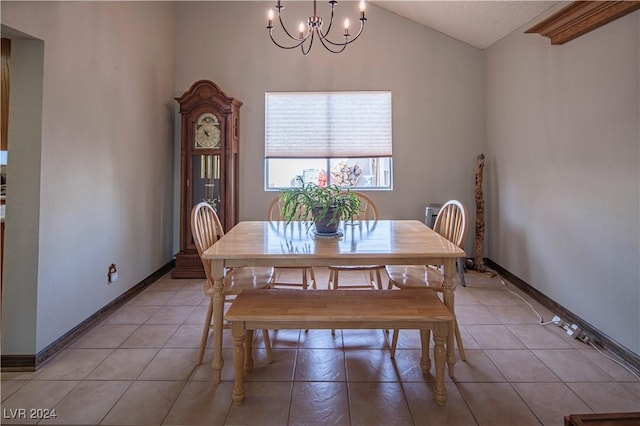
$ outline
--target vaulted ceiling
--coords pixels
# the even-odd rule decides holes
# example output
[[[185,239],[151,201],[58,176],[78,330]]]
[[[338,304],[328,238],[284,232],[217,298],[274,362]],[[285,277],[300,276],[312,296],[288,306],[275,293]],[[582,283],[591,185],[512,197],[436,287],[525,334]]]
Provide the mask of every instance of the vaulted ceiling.
[[[558,1],[457,1],[373,1],[374,4],[413,21],[426,26],[481,49],[487,48],[491,45],[558,3]]]

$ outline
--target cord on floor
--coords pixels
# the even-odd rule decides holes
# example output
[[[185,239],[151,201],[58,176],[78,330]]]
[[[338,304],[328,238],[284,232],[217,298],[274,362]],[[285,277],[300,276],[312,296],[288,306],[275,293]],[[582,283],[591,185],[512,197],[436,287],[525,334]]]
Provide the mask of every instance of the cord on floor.
[[[640,381],[640,377],[631,369],[619,361],[608,355],[596,346],[593,340],[589,336],[583,335],[583,337],[579,340],[589,345],[599,353],[611,361],[617,364],[622,367],[628,371],[635,377]],[[545,326],[551,324],[556,324],[553,320],[549,321],[544,321],[542,315],[536,310],[534,306],[521,296],[521,295],[507,287],[506,283],[498,273],[497,275],[500,282],[505,289],[519,298],[527,305],[531,308],[532,311],[536,314],[539,319],[538,325]]]

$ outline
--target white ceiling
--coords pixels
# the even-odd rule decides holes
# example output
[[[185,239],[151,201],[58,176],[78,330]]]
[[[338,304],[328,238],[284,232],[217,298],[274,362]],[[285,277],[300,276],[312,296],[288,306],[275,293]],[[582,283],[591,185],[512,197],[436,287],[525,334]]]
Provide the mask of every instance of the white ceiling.
[[[484,1],[480,0],[470,1],[461,1],[452,0],[448,1],[373,1],[374,4],[420,24],[426,26],[481,49],[487,48],[491,45],[558,3],[558,1]]]

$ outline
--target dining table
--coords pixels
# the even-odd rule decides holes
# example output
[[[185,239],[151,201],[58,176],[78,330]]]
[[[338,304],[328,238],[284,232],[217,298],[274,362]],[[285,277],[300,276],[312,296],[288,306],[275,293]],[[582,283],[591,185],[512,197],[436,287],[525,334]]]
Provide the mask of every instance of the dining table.
[[[252,267],[326,267],[332,265],[354,266],[375,264],[388,265],[441,265],[443,269],[443,300],[450,312],[454,314],[454,279],[457,259],[466,255],[463,250],[418,220],[363,220],[359,221],[343,221],[337,235],[329,236],[315,233],[312,223],[297,221],[241,221],[202,254],[202,258],[211,260],[211,276],[213,288],[213,361],[214,381],[219,384],[224,363],[222,355],[222,337],[224,304],[223,279],[227,268]],[[447,350],[447,363],[451,369],[455,362],[455,353]],[[453,347],[453,332],[447,336],[447,347]]]

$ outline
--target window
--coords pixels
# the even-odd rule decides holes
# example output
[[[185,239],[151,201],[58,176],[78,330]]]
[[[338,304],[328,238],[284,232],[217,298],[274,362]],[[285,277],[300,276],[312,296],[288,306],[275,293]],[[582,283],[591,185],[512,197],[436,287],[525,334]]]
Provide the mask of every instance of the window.
[[[282,92],[265,94],[265,186],[266,190],[286,188],[299,184],[299,180],[321,184],[336,184],[343,187],[377,189],[392,189],[392,128],[391,91],[374,92]]]

